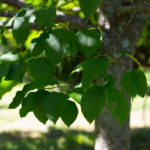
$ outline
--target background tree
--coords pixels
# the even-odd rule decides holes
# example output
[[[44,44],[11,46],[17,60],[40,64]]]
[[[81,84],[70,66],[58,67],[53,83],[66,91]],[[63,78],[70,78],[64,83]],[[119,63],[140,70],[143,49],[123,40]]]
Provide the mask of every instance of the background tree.
[[[111,0],[95,1],[89,0],[69,1],[29,1],[32,4],[27,6],[25,2],[9,0],[0,0],[0,1],[12,7],[0,8],[5,10],[0,12],[4,23],[7,19],[4,17],[14,17],[1,27],[1,39],[5,44],[7,40],[6,35],[7,29],[12,28],[12,34],[16,44],[15,48],[10,52],[0,56],[0,76],[3,82],[8,82],[8,80],[14,80],[15,82],[8,87],[8,91],[16,83],[25,81],[25,77],[29,77],[30,81],[24,87],[22,91],[18,91],[9,108],[16,108],[19,104],[23,104],[20,110],[20,116],[25,117],[29,111],[33,111],[34,115],[44,124],[48,119],[56,123],[60,116],[66,125],[70,126],[76,118],[78,111],[75,102],[66,99],[70,97],[81,105],[82,112],[87,120],[91,123],[96,118],[96,133],[95,150],[117,150],[126,150],[130,149],[129,142],[129,119],[130,99],[126,102],[126,97],[134,97],[137,95],[144,97],[147,85],[145,75],[139,70],[131,70],[133,59],[139,66],[139,63],[133,56],[135,52],[136,46],[145,23],[148,18],[150,1],[148,0],[138,1],[118,0],[120,1]],[[72,73],[76,73],[68,80],[70,71],[76,66]],[[61,85],[58,81],[63,80],[67,81],[67,85]],[[126,92],[129,95],[125,97],[122,91]],[[55,88],[59,88],[61,92],[56,92]],[[38,89],[37,92],[32,92],[33,89]],[[51,84],[51,88],[46,86]],[[81,82],[82,86],[77,85]],[[7,12],[5,8],[9,8]],[[95,11],[99,6],[101,7]],[[64,76],[61,74],[65,72]],[[100,116],[97,115],[102,112]]]

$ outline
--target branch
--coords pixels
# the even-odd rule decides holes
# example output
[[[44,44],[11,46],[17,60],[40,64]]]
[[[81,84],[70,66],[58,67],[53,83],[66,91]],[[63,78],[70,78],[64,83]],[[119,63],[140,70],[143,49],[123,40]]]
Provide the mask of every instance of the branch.
[[[13,12],[4,11],[0,11],[0,17],[13,17],[13,16],[17,14]]]
[[[70,25],[74,26],[76,28],[81,28],[79,29],[86,28],[92,28],[95,26],[91,24],[86,21],[87,20],[81,19],[78,15],[72,16],[74,15],[65,14],[61,14],[63,15],[57,15],[55,21],[57,23],[63,22],[64,23],[68,21],[70,22]]]
[[[15,7],[19,9],[26,5],[26,3],[22,2],[19,0],[0,0],[1,3],[5,3],[14,7]]]
[[[75,15],[76,16],[65,14],[60,14],[56,16],[55,23],[64,23],[69,21],[71,26],[73,26],[73,27],[81,29],[86,28],[93,28],[94,26],[86,21],[86,20],[80,18],[79,16]],[[0,16],[3,17],[12,17],[17,13],[11,12],[7,12],[9,11],[5,12],[1,12],[0,10]],[[34,24],[29,28],[33,29],[40,30],[40,29],[37,24]],[[0,28],[2,27],[4,23],[1,22]],[[11,27],[6,27],[9,28],[13,28]]]
[[[65,14],[61,14],[60,16],[60,14],[56,16],[55,22],[58,23],[64,23],[68,21],[69,21],[71,25],[77,28],[90,28],[95,27],[86,21],[87,20],[81,19],[78,15],[72,16],[74,15]],[[0,0],[0,2],[7,3],[7,4],[21,9],[25,4],[26,6],[26,3],[22,2],[19,0]],[[16,13],[6,12],[0,12],[0,16],[7,17],[13,17],[15,14]],[[37,25],[35,26],[36,28],[37,30]],[[63,5],[62,5],[63,7],[66,3]],[[73,0],[68,1],[70,2]],[[9,28],[11,28],[10,26]]]
[[[145,13],[150,13],[150,6],[149,5],[145,6],[147,5],[143,6],[139,8],[135,6],[125,6],[119,9],[118,12],[121,14],[125,14],[134,12]]]

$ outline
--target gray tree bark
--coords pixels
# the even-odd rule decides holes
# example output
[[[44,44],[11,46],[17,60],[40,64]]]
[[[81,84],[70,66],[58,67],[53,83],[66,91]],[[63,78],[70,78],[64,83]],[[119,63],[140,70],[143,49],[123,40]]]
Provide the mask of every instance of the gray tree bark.
[[[131,4],[126,2],[128,1],[126,0],[103,0],[101,4],[101,14],[99,15],[103,14],[106,21],[106,26],[109,23],[110,28],[105,32],[104,37],[104,42],[106,53],[114,57],[117,57],[120,53],[121,50],[125,50],[133,55],[134,55],[135,51],[136,45],[139,39],[144,25],[148,17],[148,15],[140,13],[134,12],[130,13],[120,14],[120,8],[126,7]],[[95,150],[130,150],[130,131],[129,124],[130,112],[127,120],[124,124],[124,125],[120,127],[117,122],[115,118],[111,115],[109,111],[106,107],[101,114],[101,115],[96,118],[95,125],[96,136],[95,141]],[[113,74],[117,83],[117,88],[120,88],[119,83],[120,78],[122,74],[126,72],[128,70],[132,69],[132,60],[126,56],[121,56],[118,61],[117,63],[113,63],[110,68],[109,73]],[[134,6],[139,9],[143,4],[136,2],[135,1]],[[130,98],[128,97],[129,108],[131,106],[130,102]],[[101,21],[101,17],[100,19],[100,23],[102,23],[105,21]],[[148,6],[150,2],[147,1]]]

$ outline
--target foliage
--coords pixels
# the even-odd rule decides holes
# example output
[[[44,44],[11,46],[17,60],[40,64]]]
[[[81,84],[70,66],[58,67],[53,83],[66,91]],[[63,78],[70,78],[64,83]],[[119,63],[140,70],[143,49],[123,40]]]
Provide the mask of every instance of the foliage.
[[[9,107],[11,109],[18,107],[21,103],[20,116],[25,117],[31,110],[40,122],[46,123],[48,119],[56,123],[60,117],[68,127],[77,119],[78,109],[76,105],[76,101],[80,104],[82,112],[87,121],[91,123],[95,118],[95,117],[101,113],[107,102],[111,113],[118,121],[121,126],[126,120],[129,110],[127,101],[124,94],[128,94],[129,96],[134,97],[137,95],[144,97],[147,87],[146,78],[143,72],[138,69],[136,70],[130,70],[123,75],[120,82],[123,89],[116,89],[114,80],[112,75],[108,73],[109,67],[113,60],[117,61],[117,59],[111,57],[103,54],[102,48],[101,33],[95,29],[79,29],[71,27],[67,24],[55,24],[56,12],[61,8],[65,8],[65,5],[60,5],[59,1],[51,1],[50,5],[45,5],[42,7],[33,7],[31,4],[24,7],[9,21],[5,24],[1,33],[2,37],[5,33],[8,26],[13,26],[12,33],[14,41],[15,39],[17,50],[12,52],[11,50],[7,53],[0,56],[0,79],[4,78],[4,81],[14,80],[16,83],[23,82],[25,78],[29,78],[29,83],[26,83],[22,91],[18,91]],[[75,77],[73,82],[66,86],[62,86],[58,80],[57,82],[56,71],[62,64],[64,59],[75,58],[73,57],[79,56],[83,58],[81,63],[79,63],[70,73],[70,77],[74,72],[75,75],[82,74],[79,86],[77,82]],[[87,0],[89,1],[80,0],[78,4],[71,1],[69,2],[64,2],[65,4],[80,5],[82,16],[89,20],[95,12],[100,3],[100,0]],[[37,24],[38,36],[34,37],[30,28]],[[30,37],[30,48],[26,47],[26,43]],[[125,55],[128,54],[124,52]]]

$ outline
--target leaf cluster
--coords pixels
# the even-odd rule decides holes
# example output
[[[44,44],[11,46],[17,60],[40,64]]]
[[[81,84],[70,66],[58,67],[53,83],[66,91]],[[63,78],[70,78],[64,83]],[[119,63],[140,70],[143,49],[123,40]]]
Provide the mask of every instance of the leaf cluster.
[[[29,77],[30,82],[25,84],[24,88],[20,91],[17,92],[10,105],[9,108],[13,109],[21,105],[20,114],[21,117],[25,117],[29,112],[33,112],[36,118],[41,122],[45,124],[49,119],[55,124],[60,117],[66,125],[69,126],[76,120],[78,113],[78,109],[77,105],[80,105],[83,114],[87,121],[90,123],[101,113],[106,105],[107,104],[112,115],[117,119],[119,124],[122,125],[126,120],[128,116],[129,110],[128,102],[125,95],[126,94],[132,97],[138,95],[144,97],[147,87],[146,78],[143,72],[139,70],[131,70],[122,75],[120,82],[122,89],[117,89],[115,86],[115,81],[112,75],[107,73],[111,62],[110,57],[102,54],[102,42],[100,39],[100,35],[96,30],[92,29],[93,30],[84,29],[77,31],[71,31],[66,28],[57,28],[54,22],[56,17],[56,8],[53,6],[49,7],[42,7],[37,10],[31,7],[25,7],[10,20],[5,26],[6,27],[11,25],[13,26],[12,33],[18,47],[24,45],[30,34],[30,27],[37,23],[38,27],[42,30],[41,34],[37,37],[32,39],[29,49],[27,49],[25,54],[9,52],[0,56],[0,74],[1,86],[3,82],[8,82],[15,81],[15,83],[25,82],[25,77]],[[64,58],[69,56],[73,57],[77,55],[79,52],[85,57],[84,61],[75,67],[70,74],[82,72],[81,82],[78,86],[73,84],[68,86],[68,90],[64,92],[54,89],[57,88],[62,87],[55,77],[56,68],[61,64]],[[78,0],[81,8],[87,19],[90,16],[100,3],[100,0]],[[10,84],[9,88],[1,94],[3,94],[11,89],[14,84]]]

